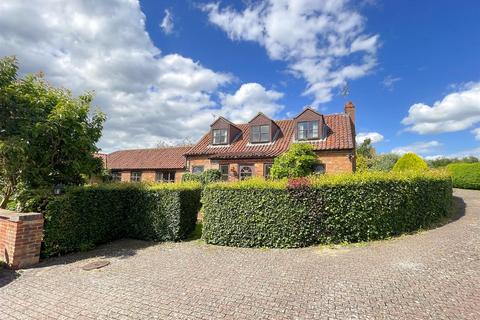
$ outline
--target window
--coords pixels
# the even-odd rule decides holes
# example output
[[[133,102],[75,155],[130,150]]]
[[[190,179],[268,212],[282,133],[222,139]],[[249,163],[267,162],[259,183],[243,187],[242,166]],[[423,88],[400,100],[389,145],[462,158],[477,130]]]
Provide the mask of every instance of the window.
[[[130,178],[131,182],[140,182],[141,180],[141,172],[139,171],[133,171],[132,173],[131,171],[131,176]]]
[[[318,139],[319,137],[319,122],[317,121],[306,121],[302,122],[299,122],[297,126],[297,139],[300,140],[307,140]]]
[[[227,129],[214,129],[213,132],[213,144],[217,145],[218,144],[227,144]]]
[[[111,174],[111,178],[113,182],[120,182],[121,180],[121,172],[117,171],[112,171]]]
[[[202,173],[204,170],[204,166],[193,166],[192,169],[192,173],[195,174]]]
[[[324,174],[326,170],[325,166],[324,164],[321,164],[317,165],[314,169],[315,174]]]
[[[156,172],[156,176],[155,178],[156,182],[160,182],[171,183],[175,182],[175,172],[173,171],[158,171]]]
[[[269,163],[270,164],[264,164],[264,177],[266,178],[270,178],[270,174],[271,168],[273,164]]]
[[[240,168],[240,180],[244,180],[249,178],[253,176],[253,166],[249,165],[241,165]]]
[[[251,143],[265,142],[269,142],[270,140],[270,126],[268,125],[261,125],[259,126],[253,126],[252,129]]]
[[[221,173],[221,179],[224,181],[228,181],[229,168],[229,164],[219,165],[219,169]]]

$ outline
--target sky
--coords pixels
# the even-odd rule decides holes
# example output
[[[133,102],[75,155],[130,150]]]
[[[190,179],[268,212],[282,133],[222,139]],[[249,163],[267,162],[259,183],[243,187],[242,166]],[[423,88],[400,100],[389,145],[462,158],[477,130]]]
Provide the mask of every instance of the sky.
[[[343,105],[350,100],[356,105],[357,142],[370,137],[378,153],[395,152],[400,154],[411,151],[429,159],[442,156],[480,155],[480,2],[474,0],[454,1],[304,0],[227,1],[221,0],[108,1],[78,0],[67,1],[43,0],[31,1],[1,0],[0,5],[0,56],[15,55],[19,62],[21,74],[43,71],[50,84],[70,88],[75,96],[89,90],[95,93],[94,106],[108,115],[99,145],[103,152],[195,141],[207,132],[215,117],[223,116],[234,122],[247,122],[260,111],[275,119],[292,118],[308,105],[325,114],[343,112]]]

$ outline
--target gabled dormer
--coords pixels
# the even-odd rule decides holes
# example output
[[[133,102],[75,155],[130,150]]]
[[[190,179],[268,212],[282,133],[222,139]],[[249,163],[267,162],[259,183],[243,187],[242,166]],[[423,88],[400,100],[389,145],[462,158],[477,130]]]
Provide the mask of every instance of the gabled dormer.
[[[250,133],[249,142],[253,144],[258,143],[269,143],[273,141],[278,133],[277,131],[280,130],[277,124],[271,119],[264,114],[260,112],[249,122]]]
[[[325,123],[323,115],[312,109],[313,108],[308,107],[298,115],[294,118],[295,128],[295,140],[299,141],[320,140],[325,138]]]
[[[211,145],[229,145],[241,134],[241,130],[234,124],[225,118],[224,117],[220,117],[211,124]]]

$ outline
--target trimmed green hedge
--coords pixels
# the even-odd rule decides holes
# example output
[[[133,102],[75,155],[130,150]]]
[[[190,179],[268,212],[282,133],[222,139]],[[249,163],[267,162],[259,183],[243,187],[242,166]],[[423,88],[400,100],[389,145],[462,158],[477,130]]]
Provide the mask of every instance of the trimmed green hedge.
[[[48,256],[89,249],[99,244],[126,237],[144,240],[159,241],[175,241],[185,238],[195,227],[197,215],[200,205],[201,187],[199,183],[191,183],[146,185],[138,184],[109,184],[69,189],[66,194],[55,198],[48,203],[45,213],[44,255]]]
[[[480,190],[480,163],[455,163],[447,166],[448,171],[452,174],[453,186],[457,188],[472,189]]]
[[[272,181],[249,180],[236,183],[218,183],[207,186],[203,195],[203,236],[207,243],[222,245],[246,247],[301,247],[321,243],[357,242],[384,238],[426,227],[448,213],[452,198],[452,186],[450,177],[445,173],[439,172],[411,173],[376,173],[324,176],[318,178]]]

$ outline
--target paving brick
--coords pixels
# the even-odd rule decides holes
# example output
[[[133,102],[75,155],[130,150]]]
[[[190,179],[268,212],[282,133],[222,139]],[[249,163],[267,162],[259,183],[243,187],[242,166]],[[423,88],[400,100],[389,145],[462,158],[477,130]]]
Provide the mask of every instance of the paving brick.
[[[0,319],[253,319],[480,319],[480,191],[455,190],[457,203],[462,197],[466,204],[464,215],[456,220],[436,229],[387,241],[374,242],[364,246],[350,246],[333,249],[318,247],[291,250],[231,248],[206,245],[198,242],[169,243],[157,244],[131,240],[121,240],[85,253],[74,254],[47,260],[34,268],[17,271],[4,271],[0,276]],[[104,268],[88,271],[81,270],[86,263],[106,259],[112,263]]]

